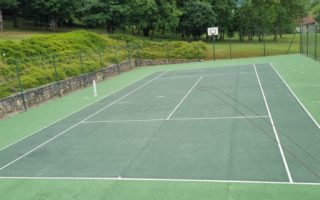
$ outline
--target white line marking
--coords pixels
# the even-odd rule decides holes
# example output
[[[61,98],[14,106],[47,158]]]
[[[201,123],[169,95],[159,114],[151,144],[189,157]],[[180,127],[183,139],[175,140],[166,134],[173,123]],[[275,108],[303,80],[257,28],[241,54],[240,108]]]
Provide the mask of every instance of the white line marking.
[[[320,125],[318,123],[315,119],[307,109],[302,103],[296,95],[292,90],[284,79],[275,68],[272,63],[269,63],[269,64],[273,69],[279,77],[289,90],[291,93],[296,99],[304,110],[312,120],[318,128],[319,129],[320,129]]]
[[[174,118],[169,120],[175,121],[179,121],[182,120],[180,121],[196,120],[215,120],[232,119],[242,119],[259,118],[267,118],[270,116],[233,116],[229,117],[216,117],[200,118]]]
[[[130,92],[114,101],[108,105],[99,110],[86,118],[77,123],[73,125],[67,129],[43,143],[39,145],[33,149],[22,155],[17,158],[9,163],[1,167],[0,170],[1,171],[9,166],[14,163],[28,155],[36,150],[50,142],[58,137],[62,135],[73,128],[80,124],[86,120],[99,113],[120,101],[148,84],[153,81],[165,74],[167,71],[163,73],[148,81],[142,85],[136,88]]]
[[[107,95],[102,97],[91,103],[70,114],[69,114],[54,122],[32,133],[10,144],[2,148],[0,148],[0,152],[5,149],[8,148],[13,145],[21,141],[26,139],[35,134],[57,123],[79,112],[83,110],[88,107],[97,103],[97,104],[107,104],[107,102],[103,103],[98,103],[98,102],[107,97],[112,96],[113,96],[118,92],[140,81],[149,76],[151,76],[151,74],[141,79],[135,81],[126,86],[115,91],[110,94]],[[65,98],[69,96],[64,97]]]
[[[107,181],[146,181],[167,182],[187,182],[214,183],[228,183],[249,184],[268,184],[289,185],[301,185],[320,186],[320,183],[300,182],[296,182],[292,183],[288,182],[266,181],[252,181],[230,180],[221,180],[199,179],[179,179],[151,178],[128,178],[120,177],[122,178],[116,177],[0,177],[0,179],[5,180],[59,180],[86,180]]]
[[[169,115],[166,119],[169,120],[174,113],[179,107],[188,96],[200,81],[203,77],[204,76],[201,76],[192,87],[188,92],[182,99],[174,109]]]
[[[129,120],[131,119],[125,120],[110,120],[92,121],[83,121],[82,123],[86,124],[95,123],[117,123],[136,122],[144,122],[163,121],[184,121],[203,120],[214,120],[233,119],[242,119],[261,118],[269,118],[269,116],[231,116],[229,117],[216,117],[198,118],[180,118],[162,119],[137,119]]]
[[[276,139],[280,152],[282,158],[290,183],[293,183],[292,177],[286,160],[279,137],[271,114],[267,100],[261,83],[260,78],[255,65],[253,65],[260,88],[261,92],[263,96],[264,101],[268,114],[270,118],[270,120],[273,130],[275,134]]]
[[[133,122],[147,122],[160,121],[164,121],[167,119],[136,119],[130,120],[130,119],[128,120],[108,120],[102,121],[104,120],[100,121],[83,121],[82,123],[86,124],[95,123],[118,123]]]
[[[126,101],[122,101],[124,102],[118,102],[118,104],[128,104],[130,102]]]

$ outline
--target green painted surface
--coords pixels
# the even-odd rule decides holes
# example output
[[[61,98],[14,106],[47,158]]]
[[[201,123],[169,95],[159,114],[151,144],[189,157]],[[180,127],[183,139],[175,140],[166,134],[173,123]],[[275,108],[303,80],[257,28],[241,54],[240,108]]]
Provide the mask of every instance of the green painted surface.
[[[46,180],[0,180],[0,195],[7,199],[49,199],[147,199],[230,199],[316,199],[319,195],[319,186],[277,185],[204,183],[158,182],[86,181]],[[224,61],[196,63],[190,64],[146,67],[137,69],[99,84],[98,89],[99,94],[107,95],[118,89],[120,89],[133,82],[149,75],[157,71],[161,71],[179,69],[188,69],[219,66],[228,66],[240,64],[247,64],[272,62],[291,87],[318,121],[320,118],[320,109],[317,103],[320,99],[320,88],[319,83],[320,69],[320,65],[312,60],[300,55],[291,55],[289,56],[280,56],[249,59],[243,59]],[[14,116],[0,122],[0,145],[3,147],[57,120],[97,100],[96,98],[91,97],[92,89],[88,88],[69,95],[61,99],[55,100],[26,112]]]

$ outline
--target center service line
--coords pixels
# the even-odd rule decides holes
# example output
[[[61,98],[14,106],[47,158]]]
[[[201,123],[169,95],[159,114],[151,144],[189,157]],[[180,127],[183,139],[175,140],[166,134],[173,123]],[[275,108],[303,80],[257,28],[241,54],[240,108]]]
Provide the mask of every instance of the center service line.
[[[202,75],[196,82],[193,86],[188,92],[182,99],[179,103],[169,115],[166,119],[167,120],[169,120],[174,113],[179,107],[188,96],[200,81],[203,77]]]

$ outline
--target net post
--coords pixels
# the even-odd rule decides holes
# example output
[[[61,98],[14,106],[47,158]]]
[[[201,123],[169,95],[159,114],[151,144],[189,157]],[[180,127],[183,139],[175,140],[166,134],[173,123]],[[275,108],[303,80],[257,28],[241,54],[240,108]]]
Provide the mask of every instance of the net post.
[[[22,85],[20,74],[19,68],[19,64],[17,60],[15,60],[15,64],[16,72],[18,78],[20,91],[21,92],[21,96],[23,101],[24,110],[27,111],[26,99],[25,96],[24,91]]]
[[[97,93],[96,81],[94,80],[92,81],[93,85],[93,96],[96,97],[98,96]]]

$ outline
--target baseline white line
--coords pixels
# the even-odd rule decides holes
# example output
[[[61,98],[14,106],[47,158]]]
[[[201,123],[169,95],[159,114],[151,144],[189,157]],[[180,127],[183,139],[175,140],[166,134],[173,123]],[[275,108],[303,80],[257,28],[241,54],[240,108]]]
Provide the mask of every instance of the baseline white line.
[[[188,182],[193,183],[191,182],[210,183],[229,183],[250,184],[259,184],[292,185],[301,185],[320,186],[320,183],[304,182],[293,182],[295,183],[276,181],[253,181],[231,180],[222,180],[200,179],[179,179],[151,178],[131,178],[117,177],[119,178],[113,177],[0,177],[0,180],[86,180],[107,181],[145,181],[166,182]]]
[[[282,76],[280,74],[275,68],[272,63],[269,63],[269,64],[273,69],[279,77],[289,90],[291,93],[295,98],[303,109],[312,120],[316,126],[317,126],[319,130],[320,129],[320,125],[318,123],[308,110],[303,104],[293,91],[289,86]]]
[[[214,120],[233,119],[242,119],[261,118],[269,118],[269,116],[232,116],[228,117],[216,117],[198,118],[180,118],[162,119],[137,119],[129,120],[131,119],[125,120],[108,120],[90,121],[86,121],[80,122],[84,124],[99,123],[117,123],[136,122],[145,122],[164,121],[184,121],[203,120]]]
[[[103,99],[108,97],[136,83],[151,75],[149,75],[141,79],[135,81],[126,86],[115,91],[98,99],[95,101],[83,107],[82,107],[76,111],[61,118],[48,125],[47,125],[40,129],[16,141],[2,148],[0,148],[0,152],[4,150],[5,149],[9,148],[9,147],[14,145],[19,142],[24,140],[37,133],[65,119],[79,112],[92,105],[97,104],[95,103],[101,104],[105,104],[103,103],[98,103],[100,101]]]
[[[31,150],[26,153],[25,153],[14,160],[5,165],[0,168],[0,172],[1,171],[14,163],[28,155],[38,149],[47,144],[53,140],[57,138],[73,128],[77,126],[83,122],[84,121],[88,119],[101,112],[109,107],[125,98],[131,94],[135,92],[148,84],[153,81],[165,74],[167,71],[163,73],[148,81],[142,85],[136,88],[130,92],[114,101],[110,104],[104,107],[86,118],[68,128],[57,135],[55,136]]]
[[[261,83],[260,78],[255,65],[253,65],[260,88],[264,101],[268,114],[269,115],[271,124],[275,135],[279,150],[287,173],[288,178],[291,184],[292,183],[293,183],[292,177],[287,163],[286,158],[283,151],[277,131],[277,130],[274,123],[269,107],[264,91]]]
[[[200,81],[203,77],[202,75],[195,83],[192,87],[188,92],[182,99],[174,109],[169,115],[166,119],[169,120],[174,113],[179,107],[188,96]]]
[[[136,119],[132,120],[108,120],[102,121],[104,120],[94,121],[87,121],[81,122],[85,124],[98,123],[118,123],[133,122],[147,122],[160,121],[164,121],[167,119]]]

